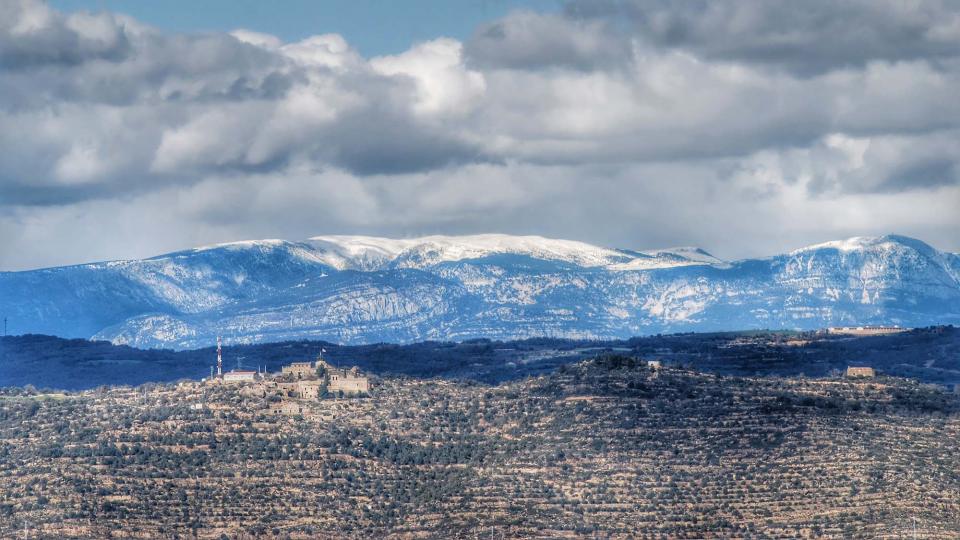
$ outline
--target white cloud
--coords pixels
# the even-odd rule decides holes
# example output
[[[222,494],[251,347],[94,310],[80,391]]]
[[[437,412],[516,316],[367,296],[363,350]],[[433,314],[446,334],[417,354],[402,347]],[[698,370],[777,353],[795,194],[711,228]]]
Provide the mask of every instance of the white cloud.
[[[467,43],[440,37],[394,55],[365,59],[338,34],[322,34],[292,43],[250,30],[190,35],[165,33],[118,14],[61,14],[35,0],[0,3],[0,224],[16,239],[0,247],[0,266],[20,267],[119,254],[143,255],[169,248],[246,237],[303,237],[332,232],[392,235],[497,231],[565,236],[627,247],[701,243],[732,255],[759,254],[841,235],[898,232],[943,241],[942,247],[960,250],[958,200],[960,129],[960,49],[953,47],[959,15],[945,3],[919,2],[913,11],[888,3],[821,7],[841,17],[862,16],[879,26],[840,40],[851,49],[833,60],[816,41],[822,33],[810,18],[801,18],[793,32],[750,32],[774,20],[781,8],[759,7],[749,12],[723,1],[704,15],[638,1],[615,13],[574,2],[564,15],[518,12],[479,28]],[[902,50],[877,41],[878,29],[891,29]],[[114,219],[123,222],[123,235],[103,235]],[[143,252],[128,253],[124,246],[138,234]]]
[[[463,63],[461,43],[453,39],[442,38],[417,45],[408,51],[396,56],[383,56],[372,59],[370,63],[374,71],[384,75],[410,77],[416,82],[416,96],[413,106],[415,112],[423,116],[462,116],[470,112],[483,96],[486,86],[483,74],[466,68]]]
[[[272,50],[279,49],[283,44],[281,39],[272,35],[241,28],[230,32],[231,36],[242,42]]]
[[[281,52],[301,65],[324,68],[339,69],[355,67],[363,62],[360,56],[350,48],[345,39],[337,34],[327,34],[310,37],[299,42],[293,43],[280,47]]]

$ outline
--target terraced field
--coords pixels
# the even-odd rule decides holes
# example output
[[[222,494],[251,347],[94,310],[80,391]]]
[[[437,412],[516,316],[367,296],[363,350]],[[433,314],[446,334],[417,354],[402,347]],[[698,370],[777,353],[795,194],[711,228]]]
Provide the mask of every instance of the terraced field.
[[[513,537],[686,538],[910,538],[915,523],[921,538],[959,538],[960,534],[960,406],[958,396],[904,379],[855,380],[724,376],[667,368],[655,371],[630,358],[611,356],[561,368],[551,375],[491,386],[473,382],[403,378],[377,378],[370,398],[313,401],[304,417],[271,416],[266,400],[243,396],[236,387],[206,387],[194,383],[101,389],[52,398],[11,390],[0,403],[0,536],[28,533],[29,538],[265,537],[288,538],[490,538]]]

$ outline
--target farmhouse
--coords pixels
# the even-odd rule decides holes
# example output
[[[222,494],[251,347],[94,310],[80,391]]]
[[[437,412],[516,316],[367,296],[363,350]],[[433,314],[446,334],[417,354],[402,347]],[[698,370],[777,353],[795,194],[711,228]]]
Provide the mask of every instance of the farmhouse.
[[[876,376],[874,368],[870,367],[866,367],[848,366],[846,373],[846,377],[851,378],[872,378]]]
[[[297,402],[285,400],[270,407],[270,412],[293,416],[297,415],[301,415],[306,411],[303,405]]]

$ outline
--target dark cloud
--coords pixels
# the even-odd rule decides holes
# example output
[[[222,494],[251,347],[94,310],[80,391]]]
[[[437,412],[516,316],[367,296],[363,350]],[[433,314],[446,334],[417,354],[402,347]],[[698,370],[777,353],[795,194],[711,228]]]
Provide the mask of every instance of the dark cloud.
[[[338,122],[335,133],[329,133],[318,149],[318,154],[326,157],[325,161],[360,175],[400,174],[441,168],[453,165],[480,161],[484,158],[481,149],[474,145],[458,140],[448,132],[417,125],[409,116],[397,114],[394,110],[374,106],[347,115]]]
[[[131,35],[126,42],[130,55],[108,62],[100,62],[87,58],[73,65],[55,66],[23,65],[22,69],[10,72],[0,82],[0,109],[16,111],[73,103],[131,106],[164,102],[182,103],[228,101],[255,99],[280,99],[296,82],[302,82],[302,73],[292,69],[288,60],[276,54],[239,41],[227,35],[165,36],[149,30]]]
[[[904,164],[894,170],[879,183],[878,189],[896,192],[906,191],[921,188],[930,188],[953,184],[960,184],[960,164],[955,157],[944,157],[923,161]]]
[[[629,63],[632,57],[629,41],[622,36],[607,31],[606,21],[587,21],[522,11],[479,27],[465,46],[465,54],[469,64],[481,68],[495,69],[500,68],[525,70],[557,67],[584,70],[602,69]]]
[[[779,67],[804,75],[812,75],[839,68],[860,67],[873,60],[893,61],[955,57],[960,46],[960,4],[954,0],[907,2],[895,0],[855,0],[839,2],[831,0],[574,0],[567,5],[566,14],[576,20],[613,20],[645,42],[664,47],[686,49],[704,58],[756,63]]]
[[[74,66],[90,60],[121,61],[129,55],[131,46],[122,24],[109,14],[94,15],[80,14],[65,16],[38,3],[10,0],[0,4],[0,69],[15,70],[51,66]]]

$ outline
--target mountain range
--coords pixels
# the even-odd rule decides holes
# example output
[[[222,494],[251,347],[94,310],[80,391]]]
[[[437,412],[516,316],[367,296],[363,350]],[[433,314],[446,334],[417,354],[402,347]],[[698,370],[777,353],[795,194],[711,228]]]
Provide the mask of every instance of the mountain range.
[[[209,346],[220,334],[229,343],[255,343],[307,338],[350,344],[487,338],[510,339],[538,336],[586,338],[618,338],[655,333],[763,328],[815,329],[828,326],[878,324],[910,326],[960,323],[960,255],[936,250],[922,241],[902,236],[858,237],[815,245],[767,258],[723,261],[696,247],[644,251],[604,248],[581,242],[538,237],[490,234],[394,239],[357,236],[319,236],[305,241],[263,240],[213,245],[149,258],[0,273],[0,313],[8,318],[11,332],[100,339],[141,347],[185,349]]]

